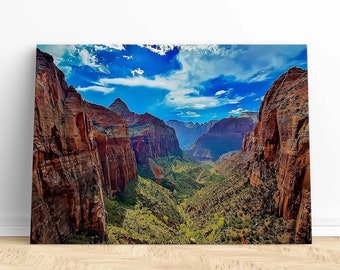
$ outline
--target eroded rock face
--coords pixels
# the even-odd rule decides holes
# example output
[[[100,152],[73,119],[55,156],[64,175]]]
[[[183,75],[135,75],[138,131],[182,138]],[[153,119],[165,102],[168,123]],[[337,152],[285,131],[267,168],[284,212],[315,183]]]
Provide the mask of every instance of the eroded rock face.
[[[109,109],[122,115],[128,123],[129,127],[129,133],[131,142],[131,146],[136,156],[137,163],[142,164],[148,164],[149,159],[165,156],[180,150],[178,141],[174,129],[166,125],[164,121],[148,113],[141,114],[141,115],[131,112],[130,111],[125,103],[120,99],[116,99],[109,107]]]
[[[187,152],[192,156],[201,161],[216,161],[221,155],[231,151],[237,151],[241,149],[242,143],[243,138],[245,134],[253,129],[255,125],[256,119],[247,116],[241,117],[226,118],[219,121],[212,126],[207,133],[200,136],[192,146],[188,148]],[[256,112],[255,116],[256,118],[257,114]]]
[[[113,196],[115,195],[117,191],[123,190],[126,186],[129,180],[137,178],[137,174],[136,159],[133,151],[130,146],[130,138],[128,134],[128,127],[127,123],[120,115],[101,106],[85,102],[85,111],[92,121],[94,130],[94,135],[104,176],[103,179],[104,183],[104,187],[106,194]]]
[[[277,191],[273,197],[277,214],[287,219],[296,219],[295,242],[310,242],[311,238],[311,223],[310,175],[309,134],[307,71],[297,68],[293,68],[276,80],[267,93],[262,103],[260,110],[259,121],[253,132],[246,135],[243,142],[242,151],[254,154],[252,160],[248,163],[249,171],[249,177],[251,185],[261,185],[266,179],[275,178],[277,182]]]
[[[68,87],[63,74],[53,63],[53,57],[37,49],[35,102],[34,140],[33,149],[33,163],[31,243],[61,243],[73,234],[82,231],[103,240],[105,236],[106,217],[105,216],[104,193],[111,193],[116,190],[123,188],[128,180],[136,177],[136,166],[132,151],[124,151],[129,148],[126,123],[121,117],[103,108],[101,113],[105,114],[103,110],[110,114],[112,131],[104,120],[97,118],[98,127],[93,125],[98,109],[85,104],[81,97],[73,87]]]

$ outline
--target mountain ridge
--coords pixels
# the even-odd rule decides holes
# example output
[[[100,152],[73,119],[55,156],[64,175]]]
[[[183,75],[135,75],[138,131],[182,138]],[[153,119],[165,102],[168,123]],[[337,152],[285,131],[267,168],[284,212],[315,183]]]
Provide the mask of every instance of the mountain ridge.
[[[123,116],[126,120],[129,126],[129,131],[131,143],[131,146],[135,153],[137,163],[142,164],[148,164],[150,158],[151,159],[168,155],[180,150],[177,137],[174,129],[166,125],[164,121],[154,116],[149,113],[139,114],[130,111],[127,105],[119,98],[118,98],[107,108]]]
[[[208,132],[198,137],[194,144],[189,147],[186,151],[195,158],[201,161],[216,161],[221,155],[231,151],[239,150],[242,145],[242,141],[245,134],[253,129],[255,125],[254,117],[257,119],[256,113],[253,114],[256,116],[249,117],[234,117],[224,118],[219,121],[212,126],[208,131]]]
[[[192,122],[184,122],[177,120],[167,120],[166,124],[175,129],[177,137],[178,137],[179,143],[182,149],[186,149],[192,145],[198,137],[207,132],[217,121],[215,120],[211,120],[204,123]]]

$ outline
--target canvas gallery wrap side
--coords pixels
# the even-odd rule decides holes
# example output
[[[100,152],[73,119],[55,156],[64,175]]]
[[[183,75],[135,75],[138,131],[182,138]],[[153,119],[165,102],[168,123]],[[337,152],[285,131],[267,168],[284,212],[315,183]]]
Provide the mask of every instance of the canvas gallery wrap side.
[[[37,45],[36,54],[35,110],[33,154],[33,178],[31,224],[31,243],[144,244],[296,244],[311,243],[311,213],[307,57],[307,45],[123,45],[83,44],[79,45]]]

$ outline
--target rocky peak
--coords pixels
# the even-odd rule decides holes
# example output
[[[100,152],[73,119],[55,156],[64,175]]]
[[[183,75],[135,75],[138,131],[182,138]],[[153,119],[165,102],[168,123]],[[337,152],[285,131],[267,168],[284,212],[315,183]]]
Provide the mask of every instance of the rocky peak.
[[[149,113],[139,114],[130,111],[127,106],[122,100],[118,98],[107,108],[112,111],[116,112],[125,118],[128,124],[131,145],[136,157],[137,163],[142,164],[148,164],[150,159],[164,156],[175,152],[179,150],[179,144],[174,129],[166,125],[163,120],[156,117]]]
[[[123,116],[126,120],[129,118],[134,116],[135,114],[131,112],[126,104],[119,98],[118,98],[107,108],[110,109],[112,111],[116,112]]]

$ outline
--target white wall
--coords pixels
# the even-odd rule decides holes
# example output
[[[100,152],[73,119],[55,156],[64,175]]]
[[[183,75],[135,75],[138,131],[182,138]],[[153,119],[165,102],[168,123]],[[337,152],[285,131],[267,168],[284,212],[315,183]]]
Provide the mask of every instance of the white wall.
[[[43,1],[12,0],[0,3],[0,98],[0,200],[0,235],[29,235],[31,180],[31,158],[33,123],[33,106],[35,59],[35,44],[40,43],[227,43],[299,43],[308,44],[310,110],[313,230],[313,235],[340,235],[340,185],[339,168],[340,138],[339,119],[340,113],[339,98],[340,58],[338,1],[315,1],[293,0],[276,1],[268,0],[203,1],[173,0],[169,1],[159,0],[145,1],[73,0]]]

